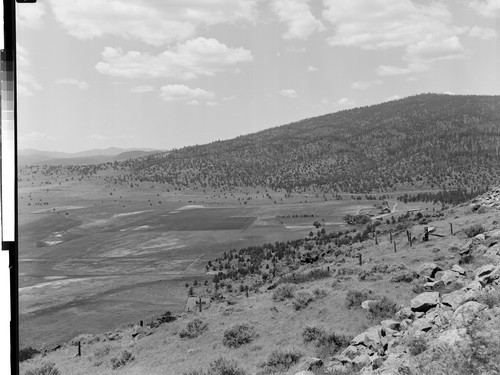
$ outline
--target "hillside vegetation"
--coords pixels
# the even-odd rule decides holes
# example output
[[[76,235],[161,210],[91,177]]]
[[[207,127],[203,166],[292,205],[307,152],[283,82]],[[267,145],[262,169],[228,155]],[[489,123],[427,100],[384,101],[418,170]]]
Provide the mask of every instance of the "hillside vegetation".
[[[500,96],[458,96],[439,94],[423,94],[381,104],[348,110],[307,119],[229,140],[188,147],[144,157],[86,166],[43,166],[27,168],[28,173],[38,169],[47,175],[57,173],[79,175],[83,178],[103,173],[107,182],[133,186],[140,182],[165,184],[173,189],[182,190],[188,187],[197,190],[212,189],[231,190],[236,188],[261,187],[287,192],[318,191],[329,193],[347,192],[354,193],[387,192],[397,190],[485,188],[499,181],[500,171]]]

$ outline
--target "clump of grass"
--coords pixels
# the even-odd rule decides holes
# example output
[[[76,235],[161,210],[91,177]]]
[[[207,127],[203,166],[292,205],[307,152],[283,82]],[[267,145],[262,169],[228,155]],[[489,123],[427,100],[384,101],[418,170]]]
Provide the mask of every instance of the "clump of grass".
[[[297,293],[295,300],[293,301],[293,305],[295,309],[296,310],[300,310],[306,308],[309,304],[311,302],[315,299],[313,297],[310,293],[302,291]]]
[[[40,353],[41,352],[37,349],[31,347],[27,347],[25,348],[21,348],[19,351],[19,362],[22,362],[30,359]]]
[[[423,352],[428,349],[428,344],[427,340],[424,335],[417,335],[413,336],[410,336],[407,343],[409,349],[409,353],[413,356],[415,356]]]
[[[485,228],[480,224],[474,224],[464,230],[464,233],[470,238],[474,237],[477,235],[485,232]]]
[[[209,364],[209,367],[207,371],[199,370],[191,371],[187,373],[184,373],[184,375],[246,375],[246,372],[238,366],[237,362],[233,360],[229,360],[222,357],[220,357]]]
[[[330,277],[332,275],[328,269],[314,269],[310,271],[303,273],[298,273],[294,275],[290,275],[283,277],[280,281],[280,283],[290,283],[297,284],[301,283],[310,282],[316,280]]]
[[[371,304],[370,305],[368,311],[368,317],[373,320],[381,320],[385,319],[392,318],[398,310],[398,306],[395,302],[388,298],[389,297],[384,296],[379,300]]]
[[[277,287],[274,291],[272,297],[274,301],[278,302],[282,301],[286,299],[290,299],[294,298],[295,294],[295,285],[288,283],[284,283],[286,284],[281,284],[277,286]]]
[[[322,328],[311,326],[307,326],[302,333],[302,335],[304,343],[315,342],[316,342],[321,338],[326,335],[326,331]]]
[[[208,323],[206,323],[201,320],[196,318],[188,323],[185,329],[184,329],[179,332],[179,336],[182,338],[195,338],[199,336],[208,329]]]
[[[358,308],[360,307],[362,302],[369,299],[373,298],[373,295],[371,290],[361,290],[363,291],[355,290],[349,290],[346,296],[346,307],[349,309],[354,308]]]
[[[313,294],[315,299],[318,299],[326,297],[328,294],[328,292],[324,289],[317,288],[313,290]]]
[[[268,358],[264,365],[265,369],[263,373],[266,374],[273,374],[279,372],[285,372],[291,367],[297,363],[302,356],[302,352],[292,349],[278,349],[273,351],[269,354]]]
[[[60,371],[56,368],[54,363],[48,362],[43,364],[39,367],[29,370],[25,371],[25,375],[60,375]]]
[[[345,335],[334,333],[330,333],[322,336],[316,343],[317,350],[316,355],[320,358],[327,359],[341,351],[347,347],[350,343],[352,339],[351,337]]]
[[[238,324],[226,330],[223,335],[223,345],[224,345],[230,348],[237,348],[245,344],[252,342],[256,335],[254,328],[246,324]]]
[[[475,259],[473,255],[471,254],[465,254],[467,255],[463,255],[459,260],[459,265],[467,264],[471,264],[474,263]]]
[[[419,276],[417,272],[413,271],[408,271],[404,272],[400,272],[391,277],[390,281],[393,282],[397,283],[402,282],[409,283],[418,278]]]
[[[122,352],[120,357],[114,357],[110,359],[112,367],[113,370],[124,366],[130,362],[134,360],[133,354],[126,350],[122,351]]]

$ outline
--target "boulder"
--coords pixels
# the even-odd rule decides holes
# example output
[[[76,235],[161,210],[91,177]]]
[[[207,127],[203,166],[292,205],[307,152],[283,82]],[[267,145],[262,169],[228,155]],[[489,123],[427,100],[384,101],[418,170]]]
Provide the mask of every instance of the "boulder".
[[[440,281],[442,281],[444,285],[448,285],[458,280],[460,276],[458,273],[450,270],[446,270],[448,271],[445,271],[440,279]]]
[[[414,313],[411,309],[410,307],[404,307],[395,313],[395,318],[399,320],[410,319],[412,319],[413,318],[415,314]]]
[[[411,300],[411,310],[415,312],[425,312],[435,306],[440,302],[439,293],[437,292],[424,292]]]
[[[420,276],[423,276],[427,277],[434,278],[436,273],[437,272],[443,270],[437,264],[433,263],[424,263],[419,267],[417,271]]]
[[[378,300],[366,300],[361,303],[361,308],[365,310],[369,310],[371,306],[372,306],[378,302]]]
[[[297,366],[296,371],[303,372],[311,371],[312,370],[317,369],[323,366],[323,362],[321,359],[313,357],[308,357],[302,360],[301,360]]]
[[[431,319],[427,317],[423,317],[414,321],[411,327],[411,331],[415,334],[419,332],[419,331],[426,332],[432,329],[433,325],[433,323]]]
[[[487,309],[487,305],[473,301],[469,301],[457,308],[453,315],[452,319],[452,323],[454,327],[462,328],[472,323],[477,316],[479,316],[480,311]]]
[[[484,254],[484,256],[496,261],[500,260],[500,244],[496,244],[496,245],[490,247]]]
[[[466,270],[457,264],[454,264],[450,270],[456,273],[457,273],[462,276],[466,276]]]
[[[449,329],[443,332],[435,339],[433,341],[431,345],[434,346],[438,346],[444,344],[454,345],[457,343],[461,342],[465,339],[466,333],[466,328],[462,328],[460,329]]]
[[[425,283],[423,286],[424,290],[427,291],[435,291],[444,288],[445,284],[445,283],[442,279],[440,280],[434,281]]]
[[[468,290],[463,289],[454,291],[443,296],[441,300],[442,304],[450,307],[454,310],[463,304],[475,298],[477,291],[473,290]]]
[[[384,320],[380,323],[383,328],[384,328],[396,331],[399,331],[401,326],[400,322],[393,320]]]

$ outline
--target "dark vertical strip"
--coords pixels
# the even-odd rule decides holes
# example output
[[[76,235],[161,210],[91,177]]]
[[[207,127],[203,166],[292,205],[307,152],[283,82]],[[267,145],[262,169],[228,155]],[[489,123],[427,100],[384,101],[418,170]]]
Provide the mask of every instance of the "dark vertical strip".
[[[18,168],[17,151],[17,80],[16,57],[16,26],[15,9],[16,5],[15,0],[3,0],[4,16],[4,41],[6,72],[12,74],[14,129],[14,211],[14,246],[9,246],[10,289],[11,301],[11,324],[10,322],[11,335],[10,339],[11,345],[11,374],[19,375],[19,302],[18,263],[18,185],[17,172]]]

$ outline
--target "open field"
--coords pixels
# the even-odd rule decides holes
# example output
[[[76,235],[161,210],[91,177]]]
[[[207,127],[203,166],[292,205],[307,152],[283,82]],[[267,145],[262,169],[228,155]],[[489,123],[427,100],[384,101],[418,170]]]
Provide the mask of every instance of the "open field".
[[[327,200],[321,195],[297,194],[290,197],[274,192],[272,198],[257,191],[231,194],[167,191],[159,187],[151,188],[112,190],[94,181],[79,183],[24,185],[20,188],[20,257],[19,261],[20,303],[20,332],[21,346],[51,346],[83,332],[94,333],[139,320],[166,310],[175,311],[183,310],[187,298],[186,281],[212,279],[206,273],[205,264],[226,251],[269,242],[283,241],[306,237],[310,231],[317,232],[312,222],[320,221],[327,232],[337,230],[343,226],[342,218],[347,214],[355,214],[374,205],[379,201],[353,200],[347,196],[342,200]]]

